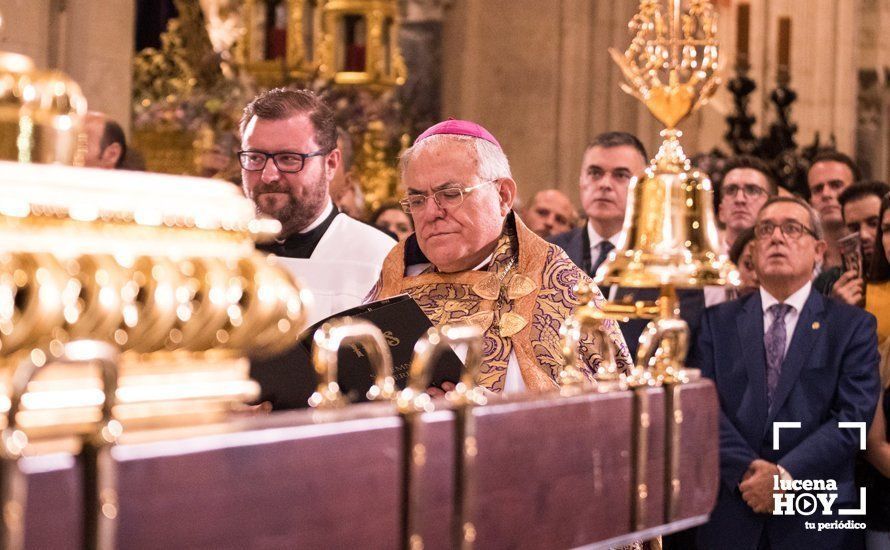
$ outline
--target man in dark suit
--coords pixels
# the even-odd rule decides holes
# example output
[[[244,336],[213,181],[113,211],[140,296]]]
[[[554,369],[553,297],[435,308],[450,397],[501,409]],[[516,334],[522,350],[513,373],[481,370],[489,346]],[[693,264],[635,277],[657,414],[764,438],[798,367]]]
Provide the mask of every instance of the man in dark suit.
[[[721,408],[720,439],[721,484],[718,499],[709,522],[698,529],[697,543],[701,549],[861,548],[863,532],[849,529],[818,529],[818,523],[863,519],[859,516],[838,515],[840,509],[859,509],[860,492],[854,483],[854,459],[865,431],[839,427],[839,422],[872,422],[879,389],[875,318],[863,310],[826,298],[812,288],[812,270],[826,247],[816,212],[800,198],[774,197],[760,210],[755,227],[754,264],[762,287],[744,298],[707,309],[703,315],[697,346],[689,362],[716,383]],[[775,497],[782,498],[782,481],[835,480],[837,499],[825,515],[821,503],[814,514],[774,514]],[[780,430],[779,449],[774,448],[775,422],[800,423]]]
[[[640,140],[631,134],[623,132],[608,132],[596,136],[584,153],[579,181],[581,201],[588,218],[586,225],[547,239],[565,250],[572,261],[592,277],[608,257],[610,252],[619,246],[624,239],[623,225],[626,213],[628,188],[633,177],[642,175],[648,163],[646,150]],[[689,324],[691,333],[695,334],[701,312],[704,308],[704,297],[701,290],[680,290],[678,294],[680,301],[681,317]],[[639,289],[617,287],[601,289],[606,299],[630,303],[637,301],[653,301],[659,297],[659,290],[651,288]],[[634,319],[619,324],[632,358],[636,356],[639,338],[649,321],[642,319]]]

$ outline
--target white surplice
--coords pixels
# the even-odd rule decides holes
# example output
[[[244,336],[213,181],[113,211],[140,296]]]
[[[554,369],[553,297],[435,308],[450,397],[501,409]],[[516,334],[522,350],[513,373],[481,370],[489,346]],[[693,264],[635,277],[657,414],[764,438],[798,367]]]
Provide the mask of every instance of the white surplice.
[[[310,290],[313,298],[309,310],[309,325],[341,311],[360,305],[379,277],[384,258],[397,242],[383,232],[341,213],[335,217],[309,258],[280,258],[279,262],[296,276],[303,288]]]

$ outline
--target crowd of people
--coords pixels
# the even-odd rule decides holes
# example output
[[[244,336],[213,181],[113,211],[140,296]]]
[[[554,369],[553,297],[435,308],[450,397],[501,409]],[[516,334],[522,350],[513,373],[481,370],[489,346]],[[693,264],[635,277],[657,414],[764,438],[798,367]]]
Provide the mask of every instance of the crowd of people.
[[[714,381],[720,400],[720,493],[708,524],[664,539],[665,548],[890,548],[890,337],[890,188],[883,182],[863,181],[855,162],[843,153],[825,150],[814,159],[808,173],[809,197],[797,197],[783,188],[767,162],[744,155],[730,160],[714,193],[721,251],[739,267],[740,286],[680,290],[680,314],[690,327],[693,344],[687,363]],[[485,350],[479,384],[490,392],[540,391],[557,387],[562,360],[560,329],[581,303],[574,287],[581,281],[593,285],[595,302],[653,300],[659,289],[613,287],[597,289],[591,278],[624,242],[629,188],[649,165],[647,150],[636,136],[619,131],[597,135],[581,155],[578,186],[580,212],[564,192],[550,188],[534,194],[523,209],[514,208],[520,187],[513,178],[505,151],[492,133],[472,122],[451,120],[431,126],[399,159],[403,196],[366,217],[358,183],[349,172],[349,139],[335,127],[332,110],[311,92],[275,88],[258,96],[244,109],[238,158],[244,191],[261,213],[282,222],[280,238],[262,248],[281,257],[316,297],[315,320],[366,301],[408,293],[435,325],[467,323],[482,330]],[[588,378],[612,355],[619,370],[630,368],[645,320],[606,323],[608,353],[589,335],[579,345],[579,363]],[[833,504],[807,514],[776,514],[776,503],[792,481],[829,480],[837,484]],[[868,529],[821,528],[843,517],[840,509],[866,509],[865,516],[851,516]],[[112,166],[122,155],[102,137],[96,150],[99,161]],[[774,425],[795,425],[782,433],[780,448],[774,445]],[[868,443],[862,452],[860,432],[843,423],[863,423]],[[438,395],[451,387],[430,388]]]

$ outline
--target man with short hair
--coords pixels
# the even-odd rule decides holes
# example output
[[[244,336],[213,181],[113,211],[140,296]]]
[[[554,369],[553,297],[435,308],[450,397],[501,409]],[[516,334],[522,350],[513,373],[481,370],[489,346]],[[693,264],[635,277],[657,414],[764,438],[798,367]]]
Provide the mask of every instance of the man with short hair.
[[[717,189],[718,201],[718,220],[725,226],[721,236],[722,253],[728,254],[736,240],[743,232],[752,228],[759,211],[769,198],[777,195],[778,187],[776,178],[771,168],[761,159],[751,156],[744,155],[731,158],[725,165],[725,176]],[[726,301],[736,295],[736,289],[731,287],[717,286],[706,286],[703,290],[705,306],[709,307]]]
[[[619,247],[625,238],[623,227],[627,209],[627,197],[632,178],[642,176],[647,165],[647,153],[642,143],[634,135],[623,132],[608,132],[597,135],[584,152],[579,181],[581,201],[588,218],[586,225],[563,234],[551,237],[549,241],[563,248],[571,259],[588,274],[593,277],[598,269],[609,257],[610,252]],[[700,290],[680,289],[678,293],[682,318],[687,322],[693,335],[697,327],[700,314],[704,307],[704,293]],[[659,289],[649,288],[626,288],[615,285],[606,291],[608,299],[621,302],[652,301],[658,298]],[[639,338],[649,321],[644,319],[633,319],[619,324],[632,358],[636,356]]]
[[[407,194],[401,203],[414,220],[415,233],[392,250],[385,261],[380,280],[367,300],[380,299],[408,292],[436,326],[467,323],[484,331],[484,357],[478,383],[492,392],[545,391],[556,387],[563,362],[560,329],[581,304],[573,288],[579,282],[591,283],[597,304],[603,298],[592,282],[559,248],[540,239],[510,210],[517,190],[509,163],[499,143],[486,129],[469,121],[451,120],[437,124],[422,133],[400,159],[400,170]],[[585,336],[579,349],[582,369],[588,377],[602,363],[602,352],[591,336]],[[630,358],[618,327],[611,320],[605,324],[609,344],[616,349],[617,367],[623,371],[630,366]]]
[[[837,151],[829,150],[817,154],[807,173],[808,186],[810,193],[809,201],[819,214],[828,246],[824,261],[824,269],[841,265],[840,253],[837,247],[837,241],[845,235],[842,213],[838,198],[842,191],[862,178],[859,167],[849,156]]]
[[[258,212],[276,219],[283,225],[277,241],[257,247],[289,259],[284,262],[313,293],[314,303],[310,323],[358,304],[376,281],[383,259],[396,242],[380,231],[340,213],[331,200],[329,186],[341,160],[333,111],[311,91],[277,88],[259,95],[245,108],[241,121],[242,149],[238,154],[245,194],[256,203]]]
[[[724,177],[717,191],[718,197],[718,219],[725,228],[722,240],[724,248],[723,252],[728,252],[740,234],[753,226],[759,211],[769,198],[776,195],[778,186],[771,168],[761,159],[751,156],[740,156],[730,159],[726,164]]]
[[[836,520],[840,509],[857,509],[862,503],[854,479],[854,460],[865,432],[846,427],[840,423],[871,423],[879,392],[878,361],[875,318],[863,310],[824,297],[812,288],[812,271],[826,248],[816,212],[806,203],[798,198],[772,197],[760,211],[755,225],[754,264],[761,288],[740,299],[705,310],[698,339],[689,363],[715,382],[721,408],[720,439],[721,482],[718,500],[708,523],[697,529],[699,549],[856,548],[862,545],[862,533],[855,530],[827,530],[807,529],[804,522],[817,524]],[[798,514],[783,507],[774,515],[775,499],[793,499],[798,493],[775,488],[777,484],[809,480],[834,480],[838,489],[830,513],[823,514],[821,506],[811,515]]]
[[[879,221],[881,200],[890,190],[890,186],[881,181],[866,181],[856,183],[845,189],[838,198],[841,207],[845,227],[850,233],[859,235],[862,257],[862,269],[860,273],[850,268],[842,274],[840,267],[823,272],[814,284],[827,293],[852,305],[861,305],[865,290],[865,278],[870,272],[871,261],[875,248],[875,242]]]
[[[86,135],[86,149],[84,157],[84,166],[88,167],[108,169],[116,169],[121,168],[127,153],[126,136],[121,126],[116,122],[110,119],[103,112],[91,111],[86,114],[84,128]]]
[[[622,228],[626,212],[628,188],[633,177],[641,175],[647,166],[647,154],[644,146],[634,135],[623,132],[606,132],[595,137],[585,150],[579,180],[581,202],[589,220],[584,226],[551,238],[550,242],[562,247],[573,261],[592,277],[613,249],[617,248],[623,238]]]
[[[546,189],[536,193],[522,215],[523,220],[529,228],[543,238],[563,233],[572,229],[577,219],[577,213],[569,198],[562,192],[556,189]]]
[[[863,255],[864,273],[870,273],[871,259],[874,253],[880,214],[880,206],[882,198],[890,191],[888,184],[880,181],[863,181],[854,184],[843,191],[838,199],[841,206],[845,226],[850,233],[859,235]]]

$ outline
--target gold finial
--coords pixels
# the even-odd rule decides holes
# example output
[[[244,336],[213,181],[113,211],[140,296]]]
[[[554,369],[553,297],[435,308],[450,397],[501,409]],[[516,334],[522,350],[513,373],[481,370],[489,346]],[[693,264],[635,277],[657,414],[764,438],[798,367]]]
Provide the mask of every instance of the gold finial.
[[[610,47],[609,52],[622,71],[627,82],[621,85],[623,90],[641,100],[658,119],[670,129],[674,128],[682,119],[705,103],[718,87],[720,80],[716,74],[718,69],[717,15],[709,0],[688,0],[688,10],[684,13],[682,9],[683,0],[641,0],[639,11],[629,23],[629,28],[635,36],[624,54]]]

